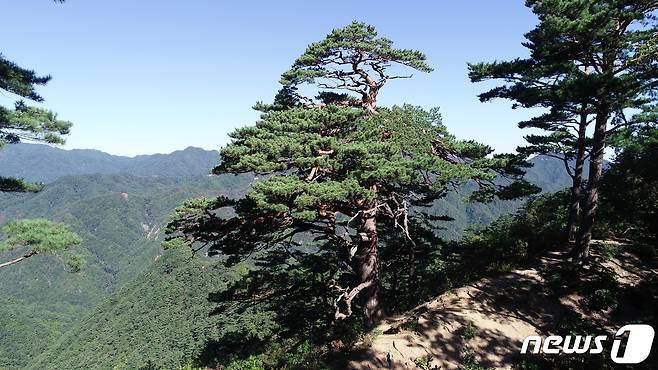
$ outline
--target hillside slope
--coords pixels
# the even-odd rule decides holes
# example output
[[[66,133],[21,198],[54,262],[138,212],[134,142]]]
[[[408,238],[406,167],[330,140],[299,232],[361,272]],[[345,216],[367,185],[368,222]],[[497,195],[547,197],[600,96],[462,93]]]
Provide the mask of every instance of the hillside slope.
[[[120,174],[64,177],[48,185],[42,192],[35,194],[0,194],[0,223],[13,219],[43,217],[68,223],[82,238],[84,243],[77,249],[87,262],[79,273],[69,273],[56,256],[42,255],[0,271],[0,357],[0,367],[23,367],[29,359],[39,353],[93,308],[104,300],[121,285],[131,280],[149,266],[160,253],[161,230],[169,215],[183,200],[193,197],[222,194],[235,195],[247,186],[248,180],[234,177],[219,178],[206,176],[193,178],[141,177]]]
[[[573,279],[575,272],[564,259],[565,252],[552,252],[541,258],[532,266],[479,280],[469,285],[451,290],[405,314],[388,318],[374,331],[381,333],[369,346],[353,353],[347,361],[335,363],[336,368],[360,370],[385,368],[406,369],[513,368],[523,364],[526,368],[609,368],[613,363],[603,356],[579,357],[520,355],[523,339],[530,335],[606,335],[611,339],[618,328],[630,322],[655,323],[658,318],[655,306],[658,301],[658,270],[655,259],[647,263],[621,248],[615,257],[599,253],[595,254],[595,263],[578,279]],[[656,350],[658,344],[654,343],[653,355],[635,368],[653,369],[658,361]],[[601,300],[596,291],[613,291],[613,299]],[[600,241],[595,241],[595,250],[605,249]],[[564,275],[571,275],[572,279],[563,281]],[[605,350],[611,350],[609,341]]]
[[[122,288],[110,299],[100,305],[94,313],[83,320],[45,353],[34,361],[29,368],[36,369],[105,369],[114,368],[127,369],[152,368],[175,369],[179,363],[189,361],[200,356],[205,344],[217,335],[220,317],[207,315],[215,305],[207,300],[207,295],[222,289],[230,275],[223,267],[213,265],[199,258],[191,258],[189,251],[174,251],[165,253],[150,269]]]

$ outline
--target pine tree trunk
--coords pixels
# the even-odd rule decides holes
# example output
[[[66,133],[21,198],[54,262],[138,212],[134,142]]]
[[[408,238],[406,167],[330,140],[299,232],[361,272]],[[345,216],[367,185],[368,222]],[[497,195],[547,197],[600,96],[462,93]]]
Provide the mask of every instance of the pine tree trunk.
[[[371,113],[376,113],[376,102],[379,89],[379,88],[375,86],[373,88],[371,85],[370,91],[366,94],[363,97],[363,104],[367,110]]]
[[[381,283],[379,271],[378,250],[378,238],[375,214],[363,218],[359,231],[360,238],[361,238],[354,260],[356,269],[359,279],[359,284],[367,283],[371,284],[360,292],[360,300],[363,311],[364,321],[366,329],[373,328],[382,315],[382,310],[380,306],[380,297]]]
[[[609,113],[609,108],[604,105],[597,108],[595,127],[593,138],[593,144],[591,153],[587,192],[583,212],[583,216],[581,226],[579,230],[577,243],[571,254],[578,260],[583,260],[589,258],[590,250],[590,245],[595,218],[596,211],[598,204],[598,189],[603,169],[603,164],[606,134],[607,124]]]
[[[574,171],[574,175],[571,192],[568,221],[568,241],[573,242],[576,240],[580,210],[580,204],[582,180],[585,158],[585,144],[588,113],[581,113],[578,135],[577,145],[578,145]]]

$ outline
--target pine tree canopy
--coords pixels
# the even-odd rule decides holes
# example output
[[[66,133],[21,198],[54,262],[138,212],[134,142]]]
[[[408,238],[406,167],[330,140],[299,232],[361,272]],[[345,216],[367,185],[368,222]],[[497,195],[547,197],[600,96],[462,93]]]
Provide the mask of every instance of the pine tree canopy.
[[[651,100],[646,96],[655,93],[658,71],[658,55],[656,47],[658,36],[658,28],[656,14],[658,3],[652,0],[618,0],[596,1],[552,0],[528,1],[539,18],[541,26],[528,33],[534,57],[543,63],[558,60],[571,63],[582,70],[587,69],[588,80],[584,91],[589,91],[595,104],[610,104],[613,113],[628,108],[640,108]]]
[[[0,106],[0,151],[6,144],[14,144],[24,140],[56,144],[64,144],[63,135],[69,134],[71,123],[57,118],[56,113],[42,108],[28,106],[20,99],[12,109]],[[81,243],[81,239],[76,234],[70,231],[67,226],[44,219],[30,219],[8,222],[0,231],[6,238],[0,242],[0,254],[19,248],[30,248],[25,255],[0,264],[0,268],[9,266],[40,253],[48,252],[53,253]],[[34,71],[20,67],[0,54],[0,91],[8,92],[19,97],[38,102],[45,100],[36,92],[36,86],[48,84],[51,76],[39,76]],[[0,176],[0,192],[39,192],[43,185],[29,183],[21,179],[4,177]],[[74,271],[80,270],[82,259],[76,254],[67,254],[67,264]],[[61,3],[65,0],[54,0]]]
[[[525,35],[527,41],[523,43],[530,51],[530,57],[513,61],[469,64],[469,76],[473,82],[499,78],[507,83],[480,94],[480,100],[486,101],[496,98],[502,98],[514,101],[513,107],[542,107],[550,109],[550,113],[519,124],[521,128],[535,127],[551,131],[574,128],[577,133],[578,119],[568,119],[582,114],[593,115],[595,106],[604,102],[611,105],[611,111],[621,116],[624,110],[629,108],[647,111],[655,110],[650,96],[656,92],[656,78],[658,74],[658,34],[655,11],[658,7],[655,1],[620,0],[608,1],[576,0],[531,0],[526,3],[538,17],[540,22],[537,27]],[[647,116],[637,115],[634,120],[627,119],[621,127],[636,123]]]
[[[74,233],[70,231],[66,225],[49,221],[45,219],[29,219],[9,222],[0,229],[1,234],[5,234],[5,239],[0,241],[0,253],[4,253],[19,248],[24,248],[28,249],[23,256],[0,264],[0,268],[12,265],[32,256],[42,253],[55,253],[76,245],[81,244],[81,239]],[[77,255],[69,255],[68,266],[78,270],[82,262]]]
[[[7,144],[14,144],[24,140],[56,144],[64,144],[63,135],[68,135],[72,125],[70,122],[58,119],[56,113],[46,109],[28,106],[22,101],[18,101],[13,109],[0,106],[0,150]],[[6,59],[0,53],[0,89],[26,99],[42,102],[43,98],[34,89],[39,85],[44,85],[50,80],[50,76],[39,76],[33,71],[25,69]],[[37,191],[40,187],[36,185],[29,184],[19,179],[4,178],[0,177],[0,191],[4,192],[11,191]]]
[[[371,111],[375,108],[377,93],[389,79],[408,78],[412,75],[392,75],[386,70],[394,63],[409,67],[423,72],[431,72],[432,68],[427,64],[425,55],[418,51],[407,49],[397,49],[392,46],[393,42],[387,38],[379,37],[374,27],[363,23],[355,21],[343,28],[333,30],[324,40],[309,45],[304,53],[293,64],[291,69],[283,73],[280,81],[283,86],[290,88],[295,92],[298,86],[302,84],[315,84],[318,88],[346,90],[356,93],[361,99],[361,103]],[[307,98],[301,98],[308,105],[313,105],[312,99]],[[355,100],[346,100],[346,104],[354,104]]]
[[[15,109],[11,110],[0,107],[0,149],[3,145],[16,143],[22,140],[25,140],[55,144],[63,144],[65,141],[61,135],[65,135],[69,134],[71,123],[67,121],[58,120],[55,112],[35,107],[29,107],[21,102],[16,104]]]
[[[51,76],[38,76],[34,71],[23,68],[8,60],[2,55],[0,53],[0,89],[4,90],[25,98],[35,101],[41,102],[44,100],[35,90],[36,85],[44,85],[51,80]]]
[[[232,142],[221,150],[222,161],[214,170],[215,174],[236,173],[253,173],[264,177],[254,182],[245,198],[192,200],[181,207],[168,227],[169,246],[187,244],[196,249],[207,248],[208,254],[222,254],[231,263],[250,257],[269,269],[284,268],[293,260],[313,271],[322,271],[319,279],[324,280],[325,293],[317,293],[333,303],[336,320],[352,316],[352,299],[359,300],[367,326],[372,324],[381,310],[379,303],[381,279],[377,252],[385,245],[377,240],[394,240],[411,248],[429,233],[420,232],[428,219],[421,209],[468,181],[480,185],[478,196],[485,198],[497,192],[511,196],[515,192],[532,190],[523,182],[505,187],[497,179],[497,174],[521,175],[524,162],[511,155],[491,156],[492,148],[475,142],[459,140],[449,133],[442,122],[438,108],[427,110],[407,104],[385,108],[370,104],[345,104],[345,95],[324,92],[324,104],[308,106],[290,94],[290,87],[285,85],[272,106],[258,106],[264,112],[254,126],[240,128],[231,134]],[[282,79],[283,84],[316,83],[319,89],[328,87],[321,79],[341,79],[353,72],[367,80],[372,78],[359,67],[363,62],[381,75],[377,89],[389,78],[386,69],[392,61],[425,71],[431,70],[421,52],[392,49],[390,40],[378,38],[373,26],[355,22],[333,32],[325,40],[311,45]],[[352,72],[336,72],[331,65],[351,65]]]
[[[238,129],[231,135],[233,142],[221,151],[222,163],[214,170],[215,174],[252,172],[269,176],[255,183],[246,198],[237,202],[236,206],[249,212],[241,216],[247,219],[259,219],[264,223],[297,226],[301,229],[312,228],[311,223],[325,223],[332,228],[337,212],[352,217],[363,211],[367,203],[379,209],[377,213],[394,217],[405,202],[424,204],[470,180],[476,181],[487,189],[494,189],[496,174],[492,169],[504,170],[511,163],[508,157],[489,158],[491,150],[488,146],[471,141],[459,141],[448,133],[436,108],[428,111],[409,105],[400,107],[380,108],[377,115],[369,115],[362,109],[329,106],[321,109],[294,108],[265,114],[255,126]],[[219,247],[223,244],[220,236],[211,243]],[[215,208],[220,204],[211,203]]]

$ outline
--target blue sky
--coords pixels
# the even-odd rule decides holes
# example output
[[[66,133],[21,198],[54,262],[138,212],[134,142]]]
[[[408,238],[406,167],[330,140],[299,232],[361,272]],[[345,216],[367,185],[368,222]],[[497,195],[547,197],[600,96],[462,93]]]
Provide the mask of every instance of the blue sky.
[[[253,124],[259,115],[250,108],[258,100],[269,102],[278,88],[278,78],[310,42],[322,39],[330,30],[358,20],[373,24],[381,35],[392,39],[397,47],[418,49],[426,53],[434,72],[427,74],[417,72],[412,79],[391,81],[379,95],[379,105],[409,103],[426,107],[439,106],[449,130],[460,138],[485,142],[500,152],[513,151],[527,133],[515,127],[517,122],[530,116],[530,112],[510,109],[510,102],[479,103],[476,95],[492,85],[469,83],[466,62],[501,60],[526,56],[527,52],[522,46],[523,34],[534,26],[536,19],[520,0],[508,1],[337,1],[321,2],[297,1],[267,1],[69,0],[63,5],[44,0],[0,0],[4,29],[0,37],[0,52],[20,65],[54,77],[49,85],[39,90],[46,100],[45,106],[59,113],[60,118],[74,121],[73,131],[64,148],[93,148],[120,155],[164,153],[190,146],[218,149],[228,141],[227,134],[237,127]],[[0,97],[4,105],[14,98],[6,94]]]

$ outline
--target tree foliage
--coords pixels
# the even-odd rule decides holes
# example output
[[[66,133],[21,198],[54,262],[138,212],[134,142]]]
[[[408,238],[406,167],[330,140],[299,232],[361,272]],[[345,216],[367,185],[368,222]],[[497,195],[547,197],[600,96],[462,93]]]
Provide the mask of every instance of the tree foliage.
[[[0,107],[0,150],[7,144],[14,144],[24,140],[57,144],[64,143],[63,135],[68,135],[72,123],[58,119],[56,114],[49,110],[37,107],[28,106],[20,99],[13,108]],[[48,76],[39,76],[34,71],[20,67],[0,54],[0,90],[16,95],[20,98],[24,98],[42,103],[43,99],[36,91],[37,86],[46,84],[52,78]],[[0,191],[6,192],[11,191],[37,191],[37,186],[29,184],[19,179],[4,178],[0,177]]]
[[[378,93],[388,80],[412,77],[408,75],[392,74],[386,70],[394,64],[398,64],[424,72],[431,72],[432,68],[427,64],[425,54],[415,50],[394,48],[391,40],[383,37],[379,37],[374,27],[361,22],[354,21],[348,26],[333,30],[324,40],[310,44],[305,51],[293,64],[291,69],[283,73],[280,81],[286,91],[301,99],[308,107],[316,104],[310,99],[297,94],[297,88],[303,84],[311,84],[323,89],[337,89],[356,93],[360,99],[350,99],[348,95],[324,92],[318,95],[323,104],[330,103],[348,105],[361,105],[374,112]]]
[[[195,168],[197,175],[192,178],[177,172],[177,177],[171,177],[170,169],[184,168],[189,159],[173,153],[168,160],[160,155],[153,158],[164,162],[162,166],[150,161],[150,170],[159,170],[158,175],[138,176],[121,173],[123,168],[112,167],[108,169],[117,173],[106,175],[68,175],[60,171],[60,179],[51,182],[38,194],[0,194],[0,211],[9,221],[21,218],[46,218],[64,223],[82,239],[82,244],[52,253],[40,253],[30,260],[0,270],[0,324],[4,334],[0,339],[0,369],[24,369],[49,347],[56,344],[61,335],[82,324],[81,320],[110,297],[121,287],[131,282],[158,259],[162,252],[160,248],[161,230],[171,212],[187,198],[220,194],[243,194],[251,178],[247,176],[210,177],[205,174],[210,167]],[[1,262],[24,255],[28,247],[18,247],[0,255]],[[212,306],[207,301],[207,293],[198,293],[197,300],[207,303],[199,307],[200,316],[206,317]],[[179,301],[178,291],[168,294],[160,288],[156,295],[164,298],[157,304],[166,305],[167,300]],[[67,151],[73,163],[89,160],[84,151]],[[70,264],[76,256],[82,257],[85,261],[79,273],[74,273]],[[135,317],[136,322],[144,322],[142,315],[155,309],[143,311],[135,307],[127,316]],[[39,368],[75,368],[72,366],[55,366],[55,353],[50,352],[50,366],[43,365]],[[160,325],[162,339],[167,340],[168,329],[154,319],[153,325]],[[30,179],[39,174],[39,169],[31,169],[24,174]],[[154,337],[146,336],[138,338],[148,344],[157,341]],[[160,281],[162,269],[151,274],[149,278]],[[137,174],[143,158],[133,159]],[[127,343],[134,344],[136,338],[126,335]],[[111,160],[122,162],[122,157],[100,162],[110,165]],[[217,153],[207,152],[206,157],[216,159]],[[30,146],[40,155],[42,146]],[[127,333],[135,329],[131,326],[125,328]],[[131,325],[131,321],[123,320],[124,325]],[[144,290],[153,282],[145,282]],[[48,155],[43,159],[53,161]]]
[[[656,1],[620,0],[605,1],[567,2],[541,1],[531,2],[543,25],[542,32],[550,41],[547,51],[583,66],[589,66],[592,71],[588,77],[589,92],[594,106],[595,124],[592,141],[591,162],[582,222],[579,229],[577,244],[573,254],[582,259],[589,257],[589,248],[599,196],[598,189],[603,169],[603,159],[607,138],[611,132],[620,128],[644,123],[648,113],[655,110],[655,97],[658,78],[658,56],[652,46],[658,36],[658,25],[655,12],[658,8]],[[626,119],[630,110],[643,112]]]
[[[67,135],[72,124],[67,121],[59,120],[54,112],[42,108],[27,106],[23,100],[18,100],[13,109],[0,106],[0,150],[7,144],[14,144],[24,140],[57,144],[64,144],[63,135]],[[13,221],[3,227],[2,232],[7,234],[7,238],[0,247],[0,254],[17,246],[30,247],[29,251],[23,256],[1,264],[0,267],[6,267],[43,252],[54,252],[80,243],[79,237],[68,230],[66,226],[43,219]],[[19,66],[0,54],[0,90],[24,98],[37,102],[43,102],[43,98],[36,91],[37,86],[44,85],[50,81],[51,76],[39,76],[36,72]],[[41,190],[41,185],[31,184],[21,179],[0,177],[0,192],[36,192]],[[67,262],[73,270],[79,270],[82,263],[81,257],[72,254]]]
[[[566,168],[573,177],[570,223],[569,231],[573,239],[578,214],[581,178],[586,149],[590,147],[591,166],[587,181],[587,191],[582,222],[578,231],[578,243],[573,253],[580,258],[587,258],[598,198],[598,184],[601,177],[606,137],[616,130],[642,124],[654,115],[658,60],[655,45],[658,34],[655,12],[658,6],[655,1],[621,0],[530,0],[526,3],[539,18],[539,24],[527,34],[525,46],[532,52],[529,58],[510,61],[470,65],[470,77],[474,82],[492,78],[504,80],[508,83],[480,95],[480,99],[505,98],[515,100],[516,106],[548,108],[548,113],[521,123],[519,127],[534,127],[549,131],[547,135],[531,135],[527,137],[531,146],[519,149],[527,154],[559,152],[565,161]],[[593,122],[595,127],[591,141],[586,136],[587,126]],[[567,161],[575,157],[576,166],[572,173]]]
[[[477,183],[480,189],[473,197],[489,198],[504,188],[508,197],[532,187],[517,185],[505,187],[497,180],[497,173],[520,177],[524,163],[514,156],[491,155],[491,147],[471,141],[458,140],[448,132],[437,109],[426,110],[410,105],[382,108],[365,100],[355,105],[344,104],[344,96],[324,95],[327,105],[283,104],[290,95],[279,94],[274,105],[266,109],[255,125],[238,129],[231,134],[232,142],[221,150],[222,162],[213,170],[216,174],[252,172],[264,177],[255,182],[245,197],[238,199],[221,198],[189,201],[180,208],[167,230],[174,245],[183,241],[196,250],[206,250],[209,255],[222,255],[229,264],[249,258],[261,274],[278,274],[293,279],[280,286],[287,292],[277,290],[265,279],[258,279],[261,289],[282,294],[294,292],[289,285],[295,281],[315,281],[319,284],[308,291],[323,309],[310,321],[332,317],[331,321],[349,319],[359,306],[366,326],[372,326],[381,313],[382,276],[390,272],[381,268],[380,253],[388,243],[398,243],[386,257],[391,263],[401,258],[414,266],[416,249],[433,232],[422,209],[467,182]],[[390,40],[379,38],[371,26],[356,22],[331,32],[324,41],[312,44],[283,76],[284,90],[294,84],[315,82],[319,88],[327,88],[326,79],[363,78],[367,89],[371,77],[359,66],[363,63],[382,76],[377,89],[390,78],[385,69],[394,61],[429,72],[423,54],[415,51],[392,49]],[[335,63],[352,66],[350,72],[339,72],[333,69]]]
[[[621,138],[617,138],[618,154],[604,175],[602,182],[603,217],[608,223],[615,235],[622,238],[629,238],[642,242],[655,245],[658,237],[658,130],[654,126],[636,130],[628,131]]]
[[[517,58],[511,61],[469,64],[469,76],[474,83],[490,79],[502,80],[506,83],[496,87],[479,95],[481,101],[488,101],[498,97],[514,101],[513,108],[545,108],[545,112],[530,119],[518,123],[518,127],[544,130],[543,134],[530,134],[525,136],[528,145],[516,149],[520,153],[529,156],[538,154],[557,158],[563,161],[566,172],[572,179],[569,218],[565,233],[570,241],[575,240],[579,214],[583,172],[591,141],[587,136],[587,127],[592,121],[594,107],[591,99],[590,66],[577,63],[561,54],[554,54],[550,51],[556,46],[549,44],[560,37],[558,32],[566,30],[553,29],[549,32],[545,23],[540,23],[536,28],[525,34],[526,41],[522,44],[530,51],[530,56],[524,59]],[[527,6],[533,7],[537,5],[528,1]]]
[[[54,255],[41,255],[40,260],[0,270],[0,288],[4,293],[0,306],[0,324],[5,334],[0,343],[0,367],[11,369],[36,368],[121,367],[126,362],[138,367],[151,360],[156,368],[175,368],[201,353],[207,340],[209,351],[198,361],[212,368],[217,360],[224,363],[263,351],[264,363],[273,367],[290,362],[298,363],[307,346],[337,334],[347,349],[359,336],[357,318],[339,323],[340,330],[331,327],[332,307],[315,298],[325,291],[326,275],[307,273],[314,264],[320,271],[326,265],[310,261],[307,265],[282,271],[273,279],[267,271],[246,270],[242,284],[231,286],[231,292],[224,292],[225,275],[217,268],[203,267],[215,259],[191,258],[189,252],[183,251],[173,259],[168,251],[163,256],[158,246],[160,238],[149,240],[144,236],[168,221],[171,212],[187,198],[224,194],[231,198],[243,197],[254,178],[254,174],[211,176],[204,175],[217,154],[208,152],[203,156],[190,158],[176,154],[154,157],[160,164],[134,157],[134,166],[113,166],[124,161],[122,157],[89,157],[85,151],[66,151],[67,160],[58,156],[59,148],[42,152],[43,146],[23,146],[51,163],[56,157],[60,164],[86,162],[94,171],[121,172],[110,175],[74,175],[78,169],[64,166],[51,175],[60,177],[37,194],[6,194],[0,197],[0,210],[9,217],[43,217],[65,221],[84,241],[74,250],[85,257],[85,265],[79,274],[67,273]],[[410,262],[406,238],[398,233],[381,232],[393,236],[380,246],[381,261],[388,266],[383,277],[384,299],[391,313],[401,312],[459,283],[464,270],[455,268],[455,275],[446,275],[446,264],[453,252],[435,237],[422,243],[416,238],[415,263]],[[451,216],[452,221],[435,220],[432,229],[441,238],[458,239],[466,226],[487,223],[501,214],[515,210],[519,202],[468,203],[464,201],[464,193],[451,192],[424,211],[430,214]],[[560,170],[560,162],[548,158],[537,162],[526,174],[539,184],[560,187],[569,180]],[[43,174],[40,169],[31,167],[24,175],[30,179]],[[128,357],[98,357],[97,353],[114,353],[129,353]],[[273,299],[253,300],[267,289]],[[184,166],[196,171],[197,176],[188,178]],[[268,342],[263,349],[249,343],[261,343],[259,337]],[[206,282],[202,291],[194,287],[200,279]],[[469,265],[479,258],[469,255],[465,260]],[[227,337],[218,335],[227,322]],[[287,338],[296,330],[300,334],[294,341]],[[307,357],[321,360],[316,352],[309,352]],[[149,176],[135,176],[146,168]],[[102,303],[108,300],[118,303],[110,307]],[[325,324],[315,326],[310,316]],[[203,202],[203,198],[194,198],[190,203]],[[414,279],[408,279],[414,265]],[[127,167],[134,175],[122,173]],[[172,345],[185,351],[171,350]],[[142,225],[152,226],[147,232]]]
[[[0,230],[6,237],[0,244],[0,254],[18,248],[23,248],[28,250],[23,256],[4,263],[0,263],[0,268],[9,266],[25,259],[41,253],[55,253],[81,243],[81,239],[74,233],[70,231],[66,225],[55,223],[45,219],[30,219],[10,222],[3,226]],[[79,270],[82,262],[76,255],[69,262],[69,266],[75,270]]]

